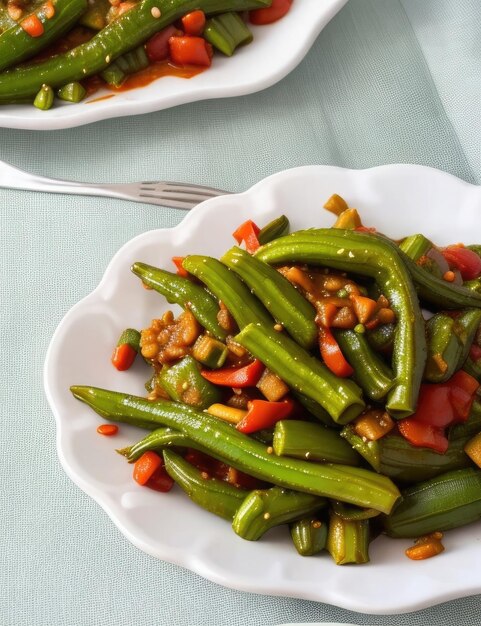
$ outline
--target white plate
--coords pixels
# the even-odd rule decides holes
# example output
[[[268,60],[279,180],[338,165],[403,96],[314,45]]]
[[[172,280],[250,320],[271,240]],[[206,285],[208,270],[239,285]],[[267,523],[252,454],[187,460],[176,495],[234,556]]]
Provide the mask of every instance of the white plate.
[[[129,372],[117,372],[110,364],[111,350],[121,330],[127,326],[144,327],[166,307],[158,293],[145,290],[129,269],[134,260],[169,268],[171,256],[192,253],[219,255],[234,243],[230,233],[248,217],[261,224],[284,212],[295,228],[332,225],[333,216],[320,207],[334,191],[344,196],[350,205],[359,209],[366,225],[373,225],[395,238],[422,231],[439,244],[481,241],[481,189],[438,171],[418,166],[397,165],[359,171],[317,166],[294,169],[267,178],[245,193],[212,199],[197,207],[175,229],[150,231],[133,239],[114,256],[98,288],[78,304],[63,319],[52,340],[45,364],[45,388],[58,425],[58,452],[63,466],[71,478],[103,507],[127,538],[147,553],[188,568],[219,584],[256,593],[290,596],[325,602],[364,613],[396,613],[414,610],[455,598],[481,592],[481,523],[446,534],[444,555],[431,560],[412,562],[402,552],[412,542],[381,537],[372,544],[370,565],[336,567],[327,556],[302,558],[296,554],[284,528],[275,529],[259,542],[246,542],[235,535],[227,522],[198,508],[176,489],[166,496],[135,485],[131,477],[132,468],[113,450],[139,439],[139,432],[124,426],[115,440],[98,436],[94,430],[101,420],[87,407],[73,398],[68,387],[73,384],[96,386],[143,395],[147,371],[141,362]]]
[[[162,78],[143,88],[122,92],[108,99],[92,102],[105,95],[111,95],[112,91],[98,92],[80,104],[56,103],[50,111],[41,111],[30,105],[0,105],[0,127],[39,130],[49,130],[73,127],[109,118],[152,112],[199,100],[244,95],[265,89],[285,77],[303,58],[322,29],[348,0],[296,0],[286,17],[272,25],[261,27],[252,27],[255,42],[237,51],[231,59],[218,54],[211,68],[189,80],[172,77]]]

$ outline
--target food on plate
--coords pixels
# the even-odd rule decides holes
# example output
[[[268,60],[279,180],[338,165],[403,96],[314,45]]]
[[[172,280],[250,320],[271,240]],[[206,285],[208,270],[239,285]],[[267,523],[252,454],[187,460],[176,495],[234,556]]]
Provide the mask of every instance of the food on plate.
[[[218,259],[201,255],[175,256],[176,273],[135,261],[131,269],[145,287],[184,309],[177,317],[170,309],[140,332],[127,328],[115,349],[113,363],[119,369],[128,369],[135,357],[150,366],[145,398],[88,386],[71,386],[72,394],[110,422],[129,424],[151,431],[130,446],[118,451],[134,464],[134,479],[143,486],[167,493],[176,483],[195,503],[230,522],[235,533],[248,540],[258,540],[273,526],[288,525],[294,548],[304,557],[328,551],[337,565],[369,561],[369,544],[379,533],[417,540],[405,554],[416,561],[442,553],[442,532],[481,519],[481,247],[457,244],[441,249],[420,233],[395,241],[361,222],[360,215],[339,196],[332,196],[325,206],[338,216],[332,228],[317,228],[289,233],[289,222],[283,215],[261,228],[250,219],[232,233],[238,244]]]
[[[239,46],[250,43],[253,37],[247,22],[267,24],[283,17],[292,4],[291,0],[280,3],[269,0],[134,0],[41,0],[7,0],[6,5],[0,4],[0,103],[32,102],[41,111],[52,107],[55,97],[68,102],[79,102],[88,94],[105,85],[118,89],[146,84],[161,75],[171,74],[188,77],[210,66],[214,51],[230,57]]]

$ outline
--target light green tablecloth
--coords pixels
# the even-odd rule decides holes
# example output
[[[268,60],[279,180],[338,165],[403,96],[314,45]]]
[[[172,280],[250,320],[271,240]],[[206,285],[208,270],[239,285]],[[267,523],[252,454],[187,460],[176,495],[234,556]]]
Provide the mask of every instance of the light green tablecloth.
[[[117,201],[0,191],[1,319],[1,434],[0,477],[0,625],[5,626],[114,625],[255,626],[304,621],[337,621],[394,626],[425,626],[480,625],[481,597],[464,599],[406,616],[374,617],[358,615],[326,605],[284,598],[256,596],[219,587],[191,573],[143,554],[125,539],[99,507],[67,478],[58,462],[55,447],[55,424],[42,390],[43,359],[53,330],[69,308],[96,286],[114,252],[130,238],[148,229],[177,225],[183,213]],[[0,158],[41,174],[95,181],[162,178],[203,182],[233,190],[243,190],[270,173],[303,164],[329,164],[359,168],[394,162],[419,163],[437,167],[475,183],[481,183],[481,3],[474,0],[351,0],[321,35],[303,63],[281,83],[262,93],[235,99],[197,103],[145,116],[109,121],[81,128],[48,134],[0,129]]]

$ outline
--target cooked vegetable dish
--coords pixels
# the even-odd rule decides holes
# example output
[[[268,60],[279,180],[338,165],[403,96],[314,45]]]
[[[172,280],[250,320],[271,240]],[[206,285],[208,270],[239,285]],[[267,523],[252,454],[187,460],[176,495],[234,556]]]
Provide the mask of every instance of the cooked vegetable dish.
[[[166,74],[166,63],[172,68],[171,73],[188,77],[209,66],[215,50],[230,57],[239,46],[250,43],[253,37],[244,16],[248,12],[248,21],[257,25],[268,24],[284,16],[291,7],[292,0],[91,0],[0,0],[0,104],[30,102],[43,111],[50,109],[56,97],[66,102],[80,102],[89,92],[103,85],[118,89],[126,85],[129,76],[145,73],[137,84],[146,84],[156,76],[156,72],[144,73],[153,65],[162,64],[162,70],[158,75]],[[190,68],[189,72],[176,72],[174,68]]]
[[[283,215],[261,228],[249,219],[233,233],[238,244],[218,259],[200,255],[173,258],[177,273],[136,262],[131,269],[145,287],[184,309],[178,316],[168,310],[143,330],[128,329],[122,333],[111,361],[118,370],[128,370],[138,355],[150,367],[145,398],[88,386],[72,386],[72,394],[110,422],[128,424],[151,431],[121,452],[134,467],[134,479],[141,485],[166,493],[176,483],[196,504],[229,521],[235,533],[248,540],[257,540],[273,526],[287,525],[295,548],[304,557],[327,551],[337,564],[367,563],[370,543],[379,533],[416,540],[405,554],[415,561],[441,554],[443,532],[481,519],[481,246],[456,244],[441,248],[420,233],[395,241],[361,222],[359,214],[335,194],[324,206],[338,216],[332,228],[318,228],[289,233],[289,220]],[[115,435],[116,429],[99,426],[100,434]]]

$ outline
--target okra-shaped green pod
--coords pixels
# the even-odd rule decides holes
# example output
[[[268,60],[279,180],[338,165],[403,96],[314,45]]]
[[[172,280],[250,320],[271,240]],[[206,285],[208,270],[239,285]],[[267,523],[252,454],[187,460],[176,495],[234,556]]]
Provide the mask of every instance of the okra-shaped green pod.
[[[291,536],[294,545],[298,553],[302,556],[311,556],[319,553],[325,549],[327,540],[328,525],[317,517],[310,516],[292,523],[290,528]]]
[[[53,0],[54,15],[48,15],[45,6],[36,9],[32,15],[36,16],[43,26],[43,33],[37,37],[33,37],[22,27],[21,23],[25,16],[19,22],[15,22],[8,28],[0,33],[0,72],[35,55],[45,48],[73,26],[79,17],[87,9],[87,0]]]
[[[352,447],[360,455],[370,464],[372,468],[378,472],[380,472],[380,458],[379,441],[371,441],[358,435],[355,431],[354,427],[350,424],[347,424],[342,430],[340,434]]]
[[[170,428],[162,427],[153,431],[131,446],[118,450],[119,453],[126,457],[129,462],[134,462],[141,457],[143,453],[149,450],[157,451],[172,447],[181,447],[198,448],[195,444],[182,433]]]
[[[263,245],[275,239],[288,234],[290,226],[289,220],[285,215],[281,215],[270,222],[263,227],[259,232],[257,236],[259,243]]]
[[[225,519],[232,520],[237,510],[249,492],[235,487],[224,481],[212,477],[205,478],[202,472],[180,456],[171,450],[164,450],[163,455],[166,470],[170,477],[180,486],[190,499],[201,507]]]
[[[369,562],[369,543],[370,539],[369,524],[369,520],[351,521],[345,520],[334,513],[331,513],[329,523],[326,547],[337,565],[354,564],[360,564]]]
[[[405,238],[400,242],[399,247],[402,251],[414,261],[417,262],[421,257],[425,255],[434,247],[432,242],[423,235],[421,234],[415,234]]]
[[[250,43],[254,37],[244,21],[239,14],[232,12],[219,15],[207,20],[203,33],[203,37],[211,44],[227,56],[232,56],[238,46]]]
[[[87,93],[86,89],[81,83],[77,82],[72,82],[65,85],[57,91],[57,95],[60,99],[68,102],[77,103],[81,102],[85,97]]]
[[[366,338],[373,349],[383,354],[391,354],[393,349],[395,332],[395,324],[391,323],[381,325],[374,329],[365,332]]]
[[[153,289],[164,296],[169,303],[176,303],[186,310],[190,310],[199,323],[216,338],[222,340],[226,340],[227,332],[219,324],[217,318],[219,307],[215,299],[201,286],[188,279],[143,263],[137,262],[132,265],[131,271],[138,276],[145,285]]]
[[[475,335],[481,321],[481,309],[469,309],[461,312],[455,317],[442,313],[438,313],[428,320],[426,326],[428,350],[428,355],[424,377],[429,382],[437,383],[447,381],[456,371],[462,367],[467,357]]]
[[[444,309],[481,308],[481,294],[477,293],[462,285],[458,285],[454,283],[450,283],[429,273],[422,267],[418,265],[400,251],[401,256],[411,276],[420,298],[424,301]]]
[[[371,400],[376,401],[382,400],[388,393],[394,384],[393,374],[390,368],[376,352],[371,347],[365,336],[352,330],[337,330],[334,334],[344,355],[354,370],[353,378]]]
[[[237,274],[264,305],[276,321],[284,327],[294,340],[306,349],[312,348],[318,338],[318,328],[315,322],[315,309],[288,280],[275,269],[238,247],[232,247],[220,260]]]
[[[454,434],[455,429],[464,428],[465,424],[454,427],[447,452],[442,454],[430,449],[414,446],[400,435],[390,434],[375,441],[365,440],[354,432],[354,428],[348,424],[341,432],[341,436],[378,472],[390,478],[398,483],[409,484],[430,479],[451,470],[464,468],[471,464],[464,451],[464,445],[469,438],[469,432],[478,432],[481,428],[481,414],[477,427],[475,424],[471,429]]]
[[[462,346],[462,350],[457,363],[455,369],[460,369],[468,356],[471,347],[479,329],[481,328],[481,309],[470,309],[462,312],[455,320],[455,331],[459,339]]]
[[[331,428],[340,428],[332,419],[329,414],[319,403],[307,396],[302,393],[293,391],[293,395],[307,411],[311,415],[321,422],[323,424]]]
[[[269,454],[265,445],[241,433],[234,427],[208,414],[186,405],[159,399],[155,403],[136,396],[84,386],[74,386],[70,389],[76,398],[84,402],[104,418],[113,421],[137,424],[148,424],[152,427],[166,426],[180,431],[216,458],[250,475],[282,487],[348,502],[366,508],[373,508],[388,514],[399,496],[398,488],[387,478],[365,469],[341,465],[323,465]]]
[[[230,270],[219,261],[211,257],[195,255],[185,257],[183,261],[183,268],[201,280],[216,297],[223,302],[237,323],[240,329],[252,322],[262,321],[267,324],[273,325],[273,321],[264,307],[250,291],[248,287]]]
[[[277,423],[274,429],[273,446],[274,453],[279,456],[287,456],[314,461],[352,465],[359,465],[360,457],[345,440],[341,438],[338,432],[315,423],[298,420],[282,420]]]
[[[275,526],[292,522],[321,509],[328,504],[326,500],[313,495],[276,487],[265,490],[254,490],[248,494],[236,512],[232,525],[235,532],[244,539],[254,541],[259,539],[266,531]]]
[[[268,263],[301,262],[316,265],[322,265],[343,271],[348,271],[374,278],[389,301],[397,319],[395,334],[393,359],[394,385],[387,397],[386,409],[396,418],[405,417],[413,413],[415,409],[426,357],[426,347],[424,322],[416,293],[409,274],[401,257],[402,253],[394,243],[387,239],[379,236],[350,230],[332,229],[314,229],[306,231],[299,231],[269,243],[259,249],[255,256]]]
[[[468,457],[464,452],[464,446],[469,437],[450,437],[448,449],[443,455],[431,449],[414,446],[401,436],[397,435],[387,435],[376,442],[379,450],[380,467],[379,471],[384,475],[388,476],[398,483],[411,484],[430,479],[452,470],[465,468],[471,464]],[[481,429],[481,423],[478,428]]]
[[[308,353],[283,332],[277,332],[270,326],[257,323],[246,326],[236,337],[236,341],[243,346],[259,359],[293,389],[311,398],[323,406],[335,421],[341,424],[347,423],[359,415],[365,406],[361,396],[361,390],[354,382],[348,379],[340,379],[336,376],[323,364],[317,359]]]
[[[365,509],[349,505],[335,500],[330,500],[331,506],[333,512],[344,520],[351,521],[358,521],[371,519],[380,515],[380,512],[373,509]]]
[[[437,313],[427,321],[426,326],[427,345],[428,351],[424,376],[426,381],[435,383],[443,381],[452,376],[455,365],[459,359],[461,347],[460,342],[454,330],[455,320],[450,316],[444,313]]]
[[[188,355],[170,367],[165,366],[157,376],[157,383],[164,389],[171,399],[177,402],[182,402],[200,409],[206,409],[213,404],[221,401],[222,394],[218,387],[209,382],[201,375],[199,366],[193,358]]]
[[[385,520],[384,527],[386,533],[392,537],[419,537],[435,531],[444,531],[471,523],[481,518],[481,469],[467,468],[448,472],[430,480],[413,485],[402,492],[402,499],[399,504]]]
[[[33,105],[40,110],[49,110],[53,106],[54,98],[54,93],[52,88],[48,85],[43,84],[39,91],[34,100]]]

